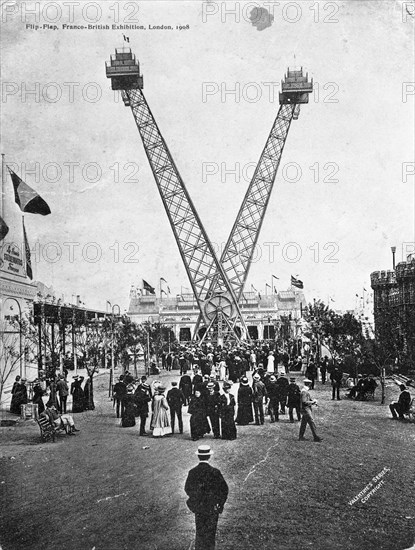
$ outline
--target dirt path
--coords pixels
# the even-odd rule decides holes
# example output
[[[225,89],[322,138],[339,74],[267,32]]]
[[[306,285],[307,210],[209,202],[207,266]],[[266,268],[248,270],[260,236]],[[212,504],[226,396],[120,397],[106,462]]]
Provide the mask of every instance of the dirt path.
[[[318,384],[315,395],[320,405],[316,413],[317,428],[324,440],[320,445],[310,441],[298,442],[298,424],[290,424],[285,415],[278,424],[270,424],[268,417],[264,426],[239,426],[237,441],[205,439],[216,451],[211,464],[220,468],[230,486],[230,496],[219,522],[217,545],[218,550],[243,549],[290,550],[308,548],[320,550],[396,550],[408,548],[415,542],[414,495],[415,484],[413,454],[415,439],[415,425],[389,420],[388,409],[377,402],[330,401],[330,387]],[[75,437],[60,436],[56,443],[40,443],[37,425],[29,421],[17,428],[0,428],[0,493],[2,505],[0,545],[3,550],[37,549],[86,550],[188,550],[194,535],[194,518],[186,506],[186,496],[183,489],[188,470],[196,464],[195,452],[199,443],[189,440],[188,413],[184,413],[185,433],[162,439],[138,437],[138,427],[121,428],[108,397],[108,379],[106,374],[97,378],[95,386],[96,410],[74,415],[81,432]],[[167,385],[179,378],[175,372],[161,374]],[[363,490],[368,500],[349,503]],[[398,393],[395,387],[388,387],[388,401]]]

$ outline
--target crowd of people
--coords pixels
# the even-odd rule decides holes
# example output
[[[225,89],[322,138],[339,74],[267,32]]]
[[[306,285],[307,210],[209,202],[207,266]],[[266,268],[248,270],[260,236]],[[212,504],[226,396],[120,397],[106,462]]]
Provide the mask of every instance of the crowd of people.
[[[93,396],[93,382],[91,377],[88,377],[84,384],[84,377],[76,375],[72,377],[73,381],[70,386],[67,379],[68,375],[67,371],[54,377],[47,378],[41,369],[38,377],[28,385],[27,380],[17,375],[11,391],[11,397],[10,412],[17,415],[21,415],[21,405],[26,405],[29,401],[29,396],[31,402],[38,406],[38,415],[42,414],[46,407],[54,406],[61,414],[66,414],[68,396],[72,395],[72,412],[82,412],[86,410],[94,410],[95,406]]]
[[[304,413],[311,422],[313,417],[308,415],[314,402],[309,395],[310,386],[314,385],[314,381],[306,379],[307,395],[305,399],[295,377],[287,377],[283,363],[275,360],[274,352],[268,350],[265,356],[267,360],[266,367],[249,353],[249,358],[233,352],[226,362],[223,356],[217,357],[209,353],[196,359],[190,372],[187,370],[189,358],[185,353],[181,354],[183,361],[177,365],[180,372],[180,380],[171,382],[171,388],[167,390],[166,386],[157,379],[150,384],[146,375],[136,381],[128,371],[121,375],[113,388],[113,402],[117,418],[121,418],[121,426],[126,427],[135,426],[138,418],[140,423],[139,435],[148,436],[151,430],[153,437],[161,437],[174,433],[177,425],[179,433],[183,434],[183,408],[187,406],[187,412],[190,416],[190,437],[194,442],[211,433],[214,439],[233,440],[237,438],[237,426],[245,426],[252,423],[259,426],[264,424],[267,414],[271,423],[279,422],[281,415],[287,415],[290,423],[300,422]],[[308,422],[313,431],[314,440],[320,440],[315,432],[315,424]],[[247,374],[252,369],[252,384],[248,379]],[[165,370],[170,371],[170,364],[166,359]],[[239,382],[238,390],[231,391],[235,383]]]
[[[263,425],[267,415],[270,423],[279,422],[281,415],[287,414],[290,423],[306,420],[302,428],[309,424],[315,440],[320,439],[316,436],[310,408],[316,403],[309,395],[319,378],[324,386],[328,378],[332,388],[332,400],[340,400],[340,390],[345,380],[342,363],[335,363],[324,356],[318,362],[312,357],[290,357],[287,352],[264,345],[243,345],[238,348],[228,349],[203,345],[199,348],[193,347],[183,348],[161,355],[161,368],[167,371],[177,370],[180,374],[179,380],[172,382],[169,389],[157,377],[151,384],[146,376],[136,379],[126,370],[113,387],[113,401],[117,418],[121,418],[121,426],[132,427],[139,421],[139,435],[158,437],[176,433],[183,434],[183,408],[187,407],[187,412],[190,416],[190,436],[193,441],[201,440],[205,435],[212,434],[214,438],[232,440],[237,438],[237,426],[245,426],[252,423]],[[31,385],[31,396],[33,403],[37,404],[39,414],[51,406],[62,415],[67,414],[67,398],[72,395],[72,413],[94,409],[92,378],[75,375],[70,386],[67,380],[67,371],[48,380],[41,370],[38,377]],[[348,399],[365,400],[374,393],[377,384],[373,375],[358,375],[357,380],[350,375],[346,382]],[[28,390],[25,379],[17,376],[12,389],[11,413],[21,414],[21,405],[28,403]],[[300,372],[306,379],[301,389],[291,371]],[[252,380],[248,379],[247,373],[252,374]],[[399,413],[399,406],[394,411]]]

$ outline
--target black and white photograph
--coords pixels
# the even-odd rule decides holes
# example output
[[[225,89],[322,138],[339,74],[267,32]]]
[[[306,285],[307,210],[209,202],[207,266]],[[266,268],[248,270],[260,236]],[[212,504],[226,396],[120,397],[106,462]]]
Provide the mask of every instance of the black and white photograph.
[[[415,0],[95,0],[1,0],[0,7],[1,116],[0,273],[0,550],[415,550],[415,158]]]

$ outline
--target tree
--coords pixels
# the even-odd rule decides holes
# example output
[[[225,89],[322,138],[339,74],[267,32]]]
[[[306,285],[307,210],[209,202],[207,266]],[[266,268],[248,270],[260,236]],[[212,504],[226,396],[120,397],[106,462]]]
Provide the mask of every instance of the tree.
[[[128,317],[124,316],[121,320],[117,328],[116,334],[117,348],[117,353],[121,355],[124,368],[128,368],[131,356],[132,356],[134,369],[134,374],[137,378],[137,363],[140,356],[146,347],[147,336],[144,328],[140,325],[133,322]]]
[[[340,315],[332,310],[320,300],[316,300],[312,305],[310,304],[305,308],[304,317],[308,324],[309,328],[309,333],[319,351],[320,344],[324,344],[329,350],[334,359],[338,359],[343,358],[348,355],[355,356],[358,354],[363,340],[362,325],[352,314],[348,313]]]
[[[149,335],[150,343],[150,354],[155,354],[158,358],[163,351],[167,351],[169,344],[174,344],[176,340],[173,330],[169,327],[159,322],[151,323],[147,321],[143,323],[143,327],[145,328]]]

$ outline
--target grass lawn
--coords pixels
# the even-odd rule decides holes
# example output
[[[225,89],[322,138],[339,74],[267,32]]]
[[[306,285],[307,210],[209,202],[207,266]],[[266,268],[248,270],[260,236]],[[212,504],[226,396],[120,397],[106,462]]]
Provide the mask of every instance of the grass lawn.
[[[230,488],[229,498],[219,522],[217,537],[217,550],[244,549],[294,550],[308,548],[319,550],[402,550],[412,547],[415,541],[415,425],[392,420],[387,405],[380,405],[379,394],[374,402],[331,401],[331,388],[318,383],[314,395],[319,402],[315,415],[321,443],[314,443],[307,428],[308,441],[298,442],[299,423],[289,424],[287,416],[280,416],[280,423],[270,424],[267,416],[264,426],[239,426],[237,441],[214,440],[210,435],[203,439],[215,452],[210,464],[221,470]],[[2,507],[0,530],[0,546],[2,550],[36,549],[55,550],[183,550],[191,548],[194,532],[194,517],[187,508],[184,486],[188,471],[198,462],[195,452],[199,443],[189,440],[188,415],[185,411],[185,433],[160,439],[138,437],[138,427],[121,428],[108,397],[108,378],[106,373],[95,380],[96,410],[73,415],[81,432],[74,437],[58,436],[56,443],[41,443],[37,425],[32,421],[21,422],[17,427],[0,427],[0,492]],[[400,390],[392,383],[387,388],[387,403],[396,398]],[[168,384],[180,377],[173,371],[160,377]],[[364,490],[362,498],[351,501]]]

